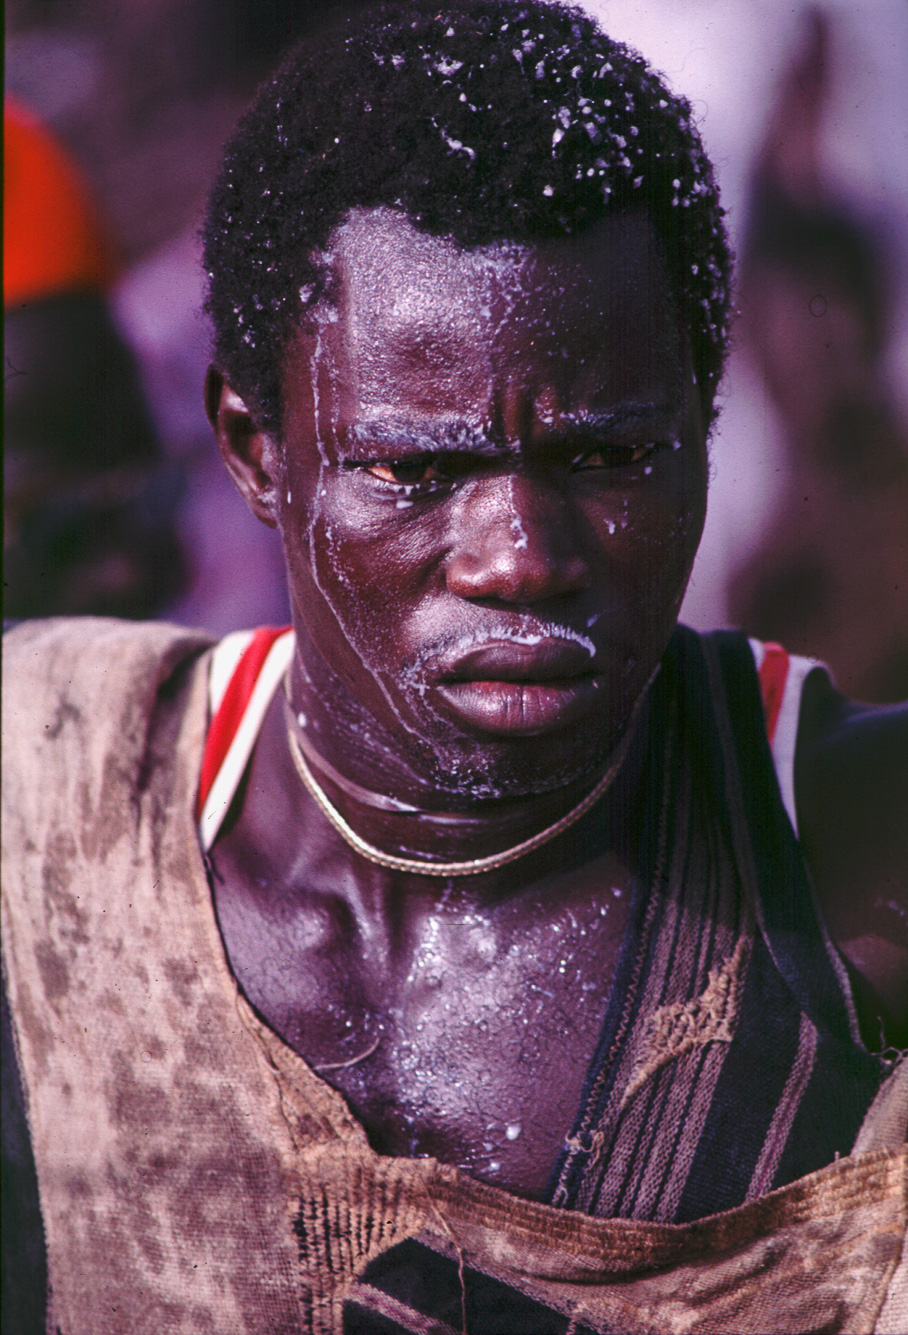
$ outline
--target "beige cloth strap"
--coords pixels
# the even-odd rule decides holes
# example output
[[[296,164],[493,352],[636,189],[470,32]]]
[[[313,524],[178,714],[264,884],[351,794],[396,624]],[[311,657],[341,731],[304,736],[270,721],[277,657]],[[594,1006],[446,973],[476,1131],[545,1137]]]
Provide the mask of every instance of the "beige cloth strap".
[[[220,1335],[340,1330],[342,1305],[369,1260],[405,1237],[432,1236],[477,1267],[599,1329],[672,1332],[860,1331],[908,1329],[908,1312],[894,1279],[905,1234],[906,1157],[892,1142],[905,1136],[885,1099],[874,1105],[884,1129],[865,1129],[875,1147],[720,1217],[681,1227],[594,1219],[515,1198],[432,1161],[376,1156],[341,1098],[255,1017],[237,993],[218,933],[192,815],[206,716],[206,640],[176,627],[82,621],[23,625],[6,638],[4,671],[3,900],[4,962],[36,1161],[52,1291],[50,1326],[66,1335],[216,1331]]]
[[[260,1046],[245,1025],[220,945],[191,814],[206,717],[206,640],[177,628],[83,621],[22,625],[8,637],[4,675],[4,963],[26,1096],[47,1244],[51,1300],[50,1329],[98,1335],[116,1332],[293,1331],[299,1326],[295,1247],[289,1219],[288,1160],[293,1152],[278,1089]]]

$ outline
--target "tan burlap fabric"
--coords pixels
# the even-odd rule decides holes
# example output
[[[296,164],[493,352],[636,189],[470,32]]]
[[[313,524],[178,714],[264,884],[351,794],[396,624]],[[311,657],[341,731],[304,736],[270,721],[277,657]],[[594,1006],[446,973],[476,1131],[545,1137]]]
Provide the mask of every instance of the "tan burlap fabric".
[[[70,1334],[339,1331],[342,1302],[369,1259],[405,1237],[432,1236],[473,1265],[587,1324],[630,1332],[894,1332],[908,1330],[904,1245],[906,1224],[905,1093],[895,1078],[876,1101],[853,1156],[739,1209],[683,1227],[597,1219],[516,1199],[435,1162],[376,1156],[343,1101],[256,1018],[237,992],[219,937],[192,817],[206,718],[206,641],[176,628],[91,621],[25,625],[8,636],[4,672],[4,962],[35,1152],[52,1287],[50,1329]]]

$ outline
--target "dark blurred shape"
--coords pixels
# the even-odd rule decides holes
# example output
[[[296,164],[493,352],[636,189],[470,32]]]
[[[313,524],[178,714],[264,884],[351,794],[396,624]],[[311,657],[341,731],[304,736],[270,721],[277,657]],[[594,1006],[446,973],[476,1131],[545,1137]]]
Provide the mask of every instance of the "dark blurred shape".
[[[115,272],[113,252],[78,175],[49,135],[16,107],[6,107],[4,382],[4,616],[15,618],[60,614],[150,616],[175,594],[182,580],[182,562],[173,524],[180,486],[178,471],[164,462],[142,397],[135,362],[111,320],[103,290]]]
[[[139,390],[135,366],[98,293],[82,292],[46,298],[5,312],[4,505],[4,614],[14,618],[59,614],[150,616],[176,593],[181,580],[181,559],[172,525],[180,490],[179,472],[163,462]]]
[[[259,79],[268,74],[289,46],[369,6],[375,0],[205,0],[200,16],[208,35],[207,47],[218,57],[219,73],[233,79],[243,79],[253,75]]]
[[[9,1008],[4,980],[0,993],[0,1114],[3,1138],[3,1169],[0,1178],[0,1225],[6,1244],[2,1249],[0,1267],[0,1335],[46,1335],[47,1260],[36,1173]],[[11,1238],[16,1238],[16,1247],[8,1245]]]
[[[756,362],[781,421],[790,474],[786,493],[759,549],[733,577],[729,599],[732,618],[753,634],[825,659],[846,693],[865,700],[890,701],[908,697],[908,429],[886,380],[885,359],[889,335],[885,246],[873,225],[835,196],[823,178],[819,141],[829,74],[830,25],[828,16],[814,9],[807,16],[804,45],[785,76],[754,173],[740,281],[741,337]]]

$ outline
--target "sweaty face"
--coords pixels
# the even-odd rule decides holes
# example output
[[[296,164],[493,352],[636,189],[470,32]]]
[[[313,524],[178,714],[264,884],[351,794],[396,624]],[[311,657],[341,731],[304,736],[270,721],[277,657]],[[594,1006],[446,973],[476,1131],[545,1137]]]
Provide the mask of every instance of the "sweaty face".
[[[375,210],[355,213],[333,236],[334,305],[318,315],[316,333],[299,334],[288,349],[284,370],[285,408],[280,512],[301,661],[295,695],[316,742],[348,771],[389,755],[448,794],[499,796],[544,791],[596,768],[613,746],[670,638],[701,531],[705,506],[705,448],[698,396],[655,237],[642,212],[607,219],[579,236],[528,245],[500,243],[472,250],[420,233],[398,212]]]

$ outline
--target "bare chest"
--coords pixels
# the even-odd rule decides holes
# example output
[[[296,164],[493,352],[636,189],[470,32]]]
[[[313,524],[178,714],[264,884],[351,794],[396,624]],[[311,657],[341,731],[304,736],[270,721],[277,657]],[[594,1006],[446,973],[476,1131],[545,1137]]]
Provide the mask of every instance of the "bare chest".
[[[594,864],[563,884],[550,902],[544,894],[508,904],[493,912],[441,912],[417,918],[395,941],[372,941],[343,903],[320,896],[268,911],[221,885],[214,896],[231,966],[246,995],[266,1021],[330,1083],[343,1094],[379,1152],[396,1155],[437,1157],[498,1185],[535,1198],[542,1195],[563,1140],[575,1118],[586,1072],[599,1036],[626,921],[630,886],[626,877]]]

